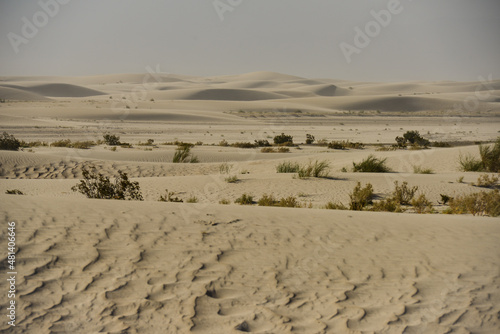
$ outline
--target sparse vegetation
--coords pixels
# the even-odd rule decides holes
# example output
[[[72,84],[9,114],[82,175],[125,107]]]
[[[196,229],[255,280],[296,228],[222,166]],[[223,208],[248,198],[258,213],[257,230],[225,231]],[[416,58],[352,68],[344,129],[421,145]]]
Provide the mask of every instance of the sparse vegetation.
[[[480,159],[478,159],[469,154],[464,156],[460,155],[459,160],[460,170],[465,171],[469,171],[476,172],[480,171],[489,172],[493,172],[497,173],[500,172],[500,138],[499,136],[493,146],[480,144],[479,149]]]
[[[441,198],[441,202],[437,202],[440,204],[446,205],[449,201],[453,199],[453,198],[449,196],[444,194],[440,194]]]
[[[418,186],[411,187],[408,187],[408,183],[406,181],[401,184],[401,186],[400,187],[398,181],[394,181],[395,188],[392,194],[392,198],[397,202],[402,205],[409,205],[415,194],[418,189]]]
[[[103,137],[104,141],[107,145],[112,146],[121,145],[120,138],[121,137],[111,134],[104,134]]]
[[[265,194],[258,201],[258,205],[261,206],[270,206],[283,207],[287,207],[298,208],[302,206],[300,204],[295,197],[291,196],[282,198],[279,200],[275,199],[273,195],[269,195]]]
[[[328,177],[330,169],[330,166],[328,161],[324,160],[325,161],[320,161],[316,160],[315,163],[311,162],[310,161],[308,165],[301,166],[298,171],[298,177],[301,178],[315,177],[318,178],[324,178]]]
[[[466,172],[475,172],[482,171],[483,167],[482,162],[478,159],[469,154],[465,155],[460,154],[459,159],[460,170]]]
[[[275,153],[277,152],[273,149],[275,148],[269,147],[265,147],[261,148],[261,153]]]
[[[161,195],[159,199],[159,201],[164,202],[183,202],[183,200],[177,197],[178,196],[174,197],[175,193],[173,192],[169,192],[167,188],[165,191],[166,192],[165,196]]]
[[[349,209],[358,211],[362,210],[367,206],[373,203],[373,187],[369,182],[366,186],[362,188],[359,181],[353,190],[353,191],[350,195]]]
[[[242,205],[250,205],[254,204],[253,198],[254,197],[245,193],[243,195],[235,200],[235,203]]]
[[[333,141],[328,144],[328,148],[332,149],[336,149],[343,150],[350,148],[355,149],[362,149],[364,148],[364,144],[359,142],[341,141]]]
[[[225,182],[230,183],[238,183],[236,182],[240,181],[236,175],[235,175],[225,178]]]
[[[74,192],[79,192],[87,196],[88,198],[103,199],[132,200],[138,200],[142,201],[143,199],[140,189],[139,183],[130,181],[126,173],[118,171],[119,174],[112,183],[109,178],[99,173],[95,173],[95,167],[90,170],[83,168],[82,172],[83,178],[79,183],[71,188]]]
[[[428,200],[424,194],[421,194],[417,199],[413,199],[411,200],[411,204],[414,209],[416,213],[421,214],[428,213],[432,213],[433,211],[433,207],[432,203]]]
[[[268,140],[255,140],[255,146],[258,147],[267,147],[271,146],[271,145]]]
[[[415,174],[432,174],[434,173],[432,169],[428,168],[424,168],[420,166],[415,166],[417,165],[413,166],[413,170]]]
[[[445,213],[458,214],[464,214],[469,213],[473,215],[496,217],[500,215],[500,193],[498,189],[493,191],[484,191],[467,195],[458,196],[450,200],[449,208]]]
[[[306,144],[310,145],[314,143],[315,139],[315,137],[314,136],[310,134],[306,134]]]
[[[289,161],[285,161],[285,162],[280,163],[276,168],[277,173],[296,173],[299,171],[300,167],[298,163],[293,163]]]
[[[397,201],[392,197],[388,198],[380,201],[374,202],[373,206],[371,209],[372,211],[383,212],[395,212],[397,213],[404,212],[404,210],[401,206],[399,202]]]
[[[179,146],[176,150],[174,154],[173,161],[173,163],[198,163],[199,161],[197,157],[192,155],[191,150],[190,152],[191,148],[188,146]]]
[[[281,135],[278,135],[273,138],[274,144],[279,145],[289,146],[293,145],[293,137],[289,135],[285,135],[284,133],[281,133]]]
[[[225,162],[220,165],[219,166],[219,170],[220,174],[229,174],[230,170],[232,169],[232,165],[231,165],[226,162]]]
[[[226,199],[221,199],[219,202],[219,204],[226,205],[230,204],[230,201]]]
[[[64,139],[66,140],[61,140],[51,143],[50,147],[64,147],[69,148],[84,149],[88,149],[97,144],[93,141],[79,141],[73,142],[69,139]]]
[[[195,196],[193,196],[189,198],[185,201],[188,203],[198,203],[198,198]]]
[[[413,149],[417,149],[426,148],[431,145],[430,141],[424,138],[420,135],[418,131],[414,130],[410,131],[405,132],[402,137],[396,137],[396,146],[400,148],[405,148],[409,145],[413,145]]]
[[[480,175],[475,185],[475,186],[487,188],[495,188],[498,186],[498,182],[499,178],[498,176],[486,174],[481,174],[483,175]]]
[[[370,155],[360,163],[354,163],[353,161],[353,172],[361,172],[382,173],[391,172],[390,168],[386,166],[386,162],[387,158],[381,159],[377,158],[372,155]]]
[[[17,195],[23,195],[25,194],[21,191],[17,189],[14,189],[10,190],[6,190],[5,194],[6,192],[6,194]]]
[[[19,140],[16,139],[13,135],[9,135],[7,132],[3,132],[1,136],[0,137],[0,150],[9,150],[16,151],[20,148],[21,144]]]

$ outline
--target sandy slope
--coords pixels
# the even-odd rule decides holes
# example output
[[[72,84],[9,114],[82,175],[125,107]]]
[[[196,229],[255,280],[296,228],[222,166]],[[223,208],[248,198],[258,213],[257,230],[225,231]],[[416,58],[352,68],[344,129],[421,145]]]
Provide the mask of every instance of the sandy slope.
[[[5,332],[70,333],[159,333],[228,333],[246,330],[257,333],[320,332],[353,333],[389,332],[394,333],[494,333],[500,325],[497,315],[500,311],[498,239],[500,235],[498,220],[481,218],[439,216],[429,220],[427,216],[341,212],[318,210],[250,208],[180,204],[124,202],[98,200],[60,199],[56,208],[52,199],[2,196],[2,216],[17,223],[18,242],[19,290],[18,328]]]

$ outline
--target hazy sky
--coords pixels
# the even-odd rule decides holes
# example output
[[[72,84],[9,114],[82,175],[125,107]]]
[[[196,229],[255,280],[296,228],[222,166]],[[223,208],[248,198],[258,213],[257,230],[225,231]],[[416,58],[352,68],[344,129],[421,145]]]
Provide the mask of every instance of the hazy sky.
[[[492,74],[495,79],[500,79],[500,0],[492,0],[290,0],[44,0],[38,1],[0,0],[0,75],[87,75],[117,73],[145,73],[147,65],[153,68],[159,65],[162,72],[195,75],[212,75],[235,74],[257,71],[273,71],[308,77],[376,81],[433,80],[453,80],[468,81]],[[377,22],[372,12],[381,14]]]

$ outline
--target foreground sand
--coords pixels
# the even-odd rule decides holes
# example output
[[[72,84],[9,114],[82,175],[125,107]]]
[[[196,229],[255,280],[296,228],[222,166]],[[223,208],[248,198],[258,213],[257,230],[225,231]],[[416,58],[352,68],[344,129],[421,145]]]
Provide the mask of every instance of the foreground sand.
[[[115,148],[102,144],[87,150],[51,147],[32,147],[16,152],[0,151],[0,184],[1,244],[6,245],[7,221],[17,221],[17,303],[17,327],[9,328],[5,319],[0,324],[0,331],[10,333],[222,333],[240,332],[269,333],[500,333],[500,237],[500,219],[484,217],[414,214],[411,209],[403,214],[322,210],[328,201],[347,203],[355,183],[372,183],[377,200],[390,194],[396,181],[419,187],[417,195],[425,194],[439,213],[444,210],[440,194],[455,196],[484,190],[473,185],[481,174],[458,172],[459,155],[479,153],[474,142],[496,140],[500,126],[500,83],[413,82],[409,83],[365,83],[323,79],[305,79],[267,71],[242,75],[204,78],[173,75],[114,75],[78,78],[44,77],[0,77],[0,115],[0,128],[25,141],[100,140],[105,133],[117,134],[133,148]],[[111,178],[121,170],[140,183],[145,202],[90,200],[70,190],[82,176],[82,168],[92,166]],[[222,139],[230,143],[269,139],[285,131],[301,146],[286,153],[261,153],[259,149],[243,149],[217,146]],[[417,130],[429,140],[453,142],[454,147],[423,150],[377,151],[377,144],[391,144],[407,130]],[[297,179],[291,174],[276,174],[276,166],[285,160],[302,164],[317,160],[330,163],[330,178]],[[307,208],[244,207],[233,203],[243,192],[258,198],[269,193],[278,198],[292,196]],[[380,174],[341,172],[371,154],[386,159],[393,172]],[[321,146],[302,145],[308,132],[318,139],[359,141],[368,145],[363,150],[331,150]],[[172,164],[175,145],[161,144],[174,141],[201,142],[193,150],[200,164]],[[185,200],[196,196],[198,204],[157,202],[167,189]],[[413,165],[431,169],[434,174],[414,174]],[[229,174],[220,174],[220,167],[226,161],[231,167]],[[6,251],[1,252],[2,272],[7,272]],[[5,195],[6,190],[20,189],[25,195]],[[9,299],[1,297],[0,308],[5,311]],[[231,184],[224,179],[235,175],[240,181]],[[6,280],[0,280],[2,294],[8,290]],[[156,146],[137,145],[152,138]]]
[[[417,215],[250,207],[212,205],[72,199],[31,198],[1,195],[3,218],[18,223],[19,299],[18,328],[6,332],[53,333],[229,333],[244,329],[258,333],[374,333],[493,333],[500,328],[499,251],[500,226],[497,219],[484,218]]]

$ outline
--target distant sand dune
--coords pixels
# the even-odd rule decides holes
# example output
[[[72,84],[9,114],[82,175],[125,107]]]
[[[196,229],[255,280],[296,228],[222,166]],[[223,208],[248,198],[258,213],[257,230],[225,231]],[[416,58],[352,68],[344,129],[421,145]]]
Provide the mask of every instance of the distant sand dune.
[[[13,88],[49,97],[84,97],[101,95],[105,95],[106,93],[91,89],[79,86],[69,84],[55,83],[48,83],[44,84],[29,86],[7,85],[3,85],[4,87]]]

